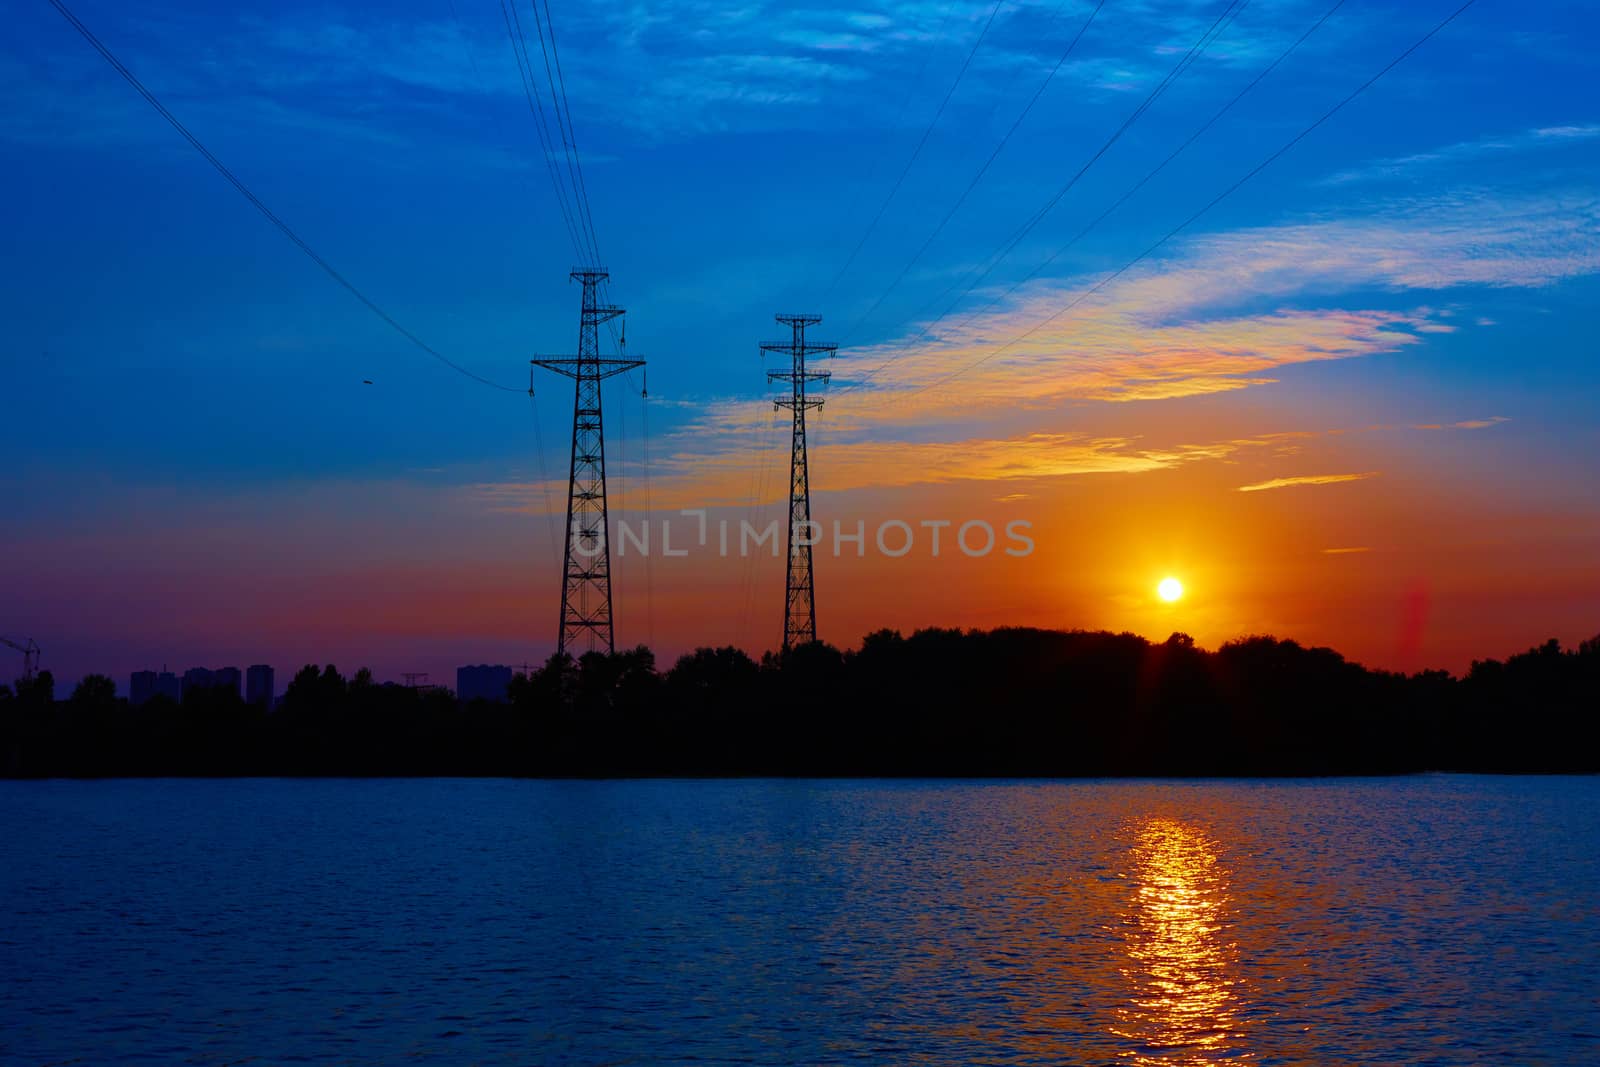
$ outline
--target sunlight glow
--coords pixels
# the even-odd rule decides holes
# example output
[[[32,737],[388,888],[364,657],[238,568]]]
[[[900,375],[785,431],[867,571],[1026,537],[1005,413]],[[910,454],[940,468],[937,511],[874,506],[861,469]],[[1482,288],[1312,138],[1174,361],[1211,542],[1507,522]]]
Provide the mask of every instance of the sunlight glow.
[[[1183,596],[1184,590],[1182,583],[1178,579],[1169,576],[1160,581],[1156,589],[1158,597],[1163,601],[1169,603],[1175,602]]]

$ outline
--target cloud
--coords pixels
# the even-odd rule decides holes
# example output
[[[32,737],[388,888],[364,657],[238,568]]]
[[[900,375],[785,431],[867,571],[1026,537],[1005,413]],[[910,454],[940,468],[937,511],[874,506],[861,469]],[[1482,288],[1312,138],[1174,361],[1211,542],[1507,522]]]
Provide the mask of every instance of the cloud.
[[[1295,449],[1284,441],[1310,434],[1266,434],[1232,440],[1157,446],[1135,437],[1035,431],[1008,437],[973,437],[949,440],[841,440],[831,437],[811,440],[811,487],[819,493],[978,481],[989,486],[1025,484],[1032,480],[1105,474],[1136,474],[1173,469],[1192,463],[1229,459],[1249,450],[1278,456]],[[716,410],[696,426],[672,436],[667,453],[652,466],[651,509],[746,506],[782,500],[787,485],[788,423],[774,435],[730,406]],[[467,485],[469,497],[492,512],[559,513],[565,502],[566,484],[560,481],[512,480]],[[643,501],[635,494],[624,504],[611,500],[612,511],[639,510]],[[1033,494],[1019,489],[996,498],[1001,504],[1029,499]]]
[[[1306,475],[1283,477],[1238,487],[1239,492],[1252,492],[1302,486],[1334,484],[1364,480],[1378,476],[1380,472],[1370,471],[1361,473]]]
[[[1253,388],[1276,381],[1284,367],[1395,352],[1466,327],[1458,300],[1441,306],[1432,292],[1472,285],[1539,287],[1600,269],[1600,202],[1583,191],[1502,200],[1470,191],[1391,204],[1372,217],[1328,218],[1198,236],[1062,314],[1092,278],[1037,281],[967,317],[909,332],[905,341],[850,349],[831,365],[843,394],[827,398],[826,419],[813,424],[813,486],[822,491],[960,481],[1008,482],[1021,493],[1028,479],[1103,473],[1145,473],[1203,461],[1231,461],[1243,449],[1271,446],[1273,456],[1295,455],[1304,442],[1292,434],[1156,447],[1134,432],[1060,433],[1062,407],[1199,396]],[[748,398],[710,399],[668,439],[652,474],[659,507],[738,505],[780,496],[789,443],[786,417]],[[1326,306],[1352,289],[1431,294],[1399,308]],[[1244,493],[1377,477],[1369,472],[1280,477],[1239,487]],[[514,508],[527,507],[529,486],[480,486],[480,496]],[[1507,420],[1496,416],[1429,425],[1439,429],[1484,429]]]
[[[492,41],[476,41],[455,21],[372,18],[362,21],[323,12],[287,12],[269,19],[219,10],[129,12],[119,19],[92,20],[130,69],[212,148],[231,160],[238,157],[228,138],[255,141],[268,129],[315,135],[322,144],[410,149],[444,131],[451,135],[451,151],[476,163],[504,154],[468,134],[483,124],[484,98],[521,96],[521,86],[504,35],[491,53]],[[172,143],[173,133],[151,119],[148,105],[113,76],[100,57],[70,34],[59,48],[28,53],[24,60],[0,56],[0,87],[26,86],[27,106],[0,109],[0,139],[57,144],[64,141],[94,145]],[[0,88],[0,104],[10,100]]]
[[[953,71],[939,62],[973,42],[995,8],[989,0],[889,0],[869,13],[832,5],[757,0],[733,6],[708,0],[665,0],[647,5],[602,1],[552,10],[568,90],[582,103],[584,120],[625,128],[636,137],[665,141],[716,132],[821,131],[837,135],[842,125],[874,130],[922,120],[924,112],[901,107],[908,88],[920,84],[923,96],[941,91]],[[268,38],[276,49],[305,55],[303,76],[341,78],[365,68],[404,84],[455,93],[520,92],[500,13],[462,10],[460,22],[441,20],[414,34],[384,21],[310,15],[275,20]],[[1123,90],[1143,91],[1163,77],[1215,17],[1189,0],[1151,0],[1122,7],[1117,34],[1100,35],[1087,56],[1064,65],[1053,80],[1104,96]],[[1018,78],[1026,83],[1047,73],[1065,40],[1092,8],[1086,0],[1024,0],[1002,5],[971,67],[963,77],[955,107],[1015,100]],[[1201,85],[1278,47],[1300,13],[1289,11],[1233,23],[1183,79]],[[476,79],[473,67],[481,67],[494,88]]]
[[[991,482],[1033,478],[1106,473],[1138,473],[1169,468],[1195,459],[1216,458],[1233,451],[1234,445],[1183,446],[1171,449],[1138,448],[1134,439],[1118,437],[1093,438],[1073,433],[1034,433],[1008,439],[910,443],[865,441],[834,445],[824,452],[826,460],[813,477],[813,485],[826,491],[969,480]]]
[[[1334,555],[1361,554],[1369,553],[1371,551],[1370,547],[1364,546],[1354,546],[1350,547],[1328,547],[1321,550],[1323,554]]]
[[[1242,389],[1275,382],[1279,367],[1389,353],[1459,329],[1450,309],[1308,308],[1355,289],[1434,292],[1468,286],[1537,288],[1600,271],[1600,196],[1581,190],[1509,198],[1469,189],[1429,199],[1396,201],[1370,217],[1325,218],[1195,237],[1078,303],[1095,277],[1039,280],[992,298],[987,306],[964,316],[910,326],[898,340],[847,350],[835,366],[836,382],[866,382],[840,399],[853,410],[892,407],[884,422],[931,418],[982,405],[1056,406],[1063,402],[1167,399]],[[1271,311],[1241,311],[1241,303],[1267,304]]]
[[[1200,396],[1270,385],[1286,367],[1396,352],[1468,326],[1455,304],[1439,306],[1432,292],[1472,285],[1540,287],[1600,269],[1600,203],[1582,191],[1501,200],[1471,191],[1394,203],[1372,217],[1320,219],[1196,237],[1062,314],[1092,278],[1037,281],[967,317],[909,330],[903,341],[849,349],[833,365],[835,390],[813,440],[819,490],[971,479],[998,481],[1104,472],[1141,473],[1195,461],[1228,459],[1267,438],[1158,449],[1128,432],[1088,435],[1057,432],[1063,407]],[[675,436],[657,467],[658,489],[685,506],[747,501],[779,490],[787,454],[787,423],[766,405],[741,397],[707,401]],[[1326,306],[1352,289],[1431,294],[1400,308]],[[1244,487],[1244,492],[1374,477],[1369,473],[1275,479]],[[1449,424],[1448,429],[1482,429],[1506,419],[1496,416]],[[1302,443],[1278,437],[1274,454],[1292,454]]]
[[[1067,401],[1125,401],[1167,399],[1237,390],[1278,381],[1272,372],[1292,364],[1370,355],[1417,343],[1426,319],[1422,314],[1382,311],[1302,311],[1286,309],[1261,314],[1163,322],[1163,307],[1130,290],[1100,307],[1087,307],[1045,324],[1062,300],[1055,285],[1039,285],[1006,311],[946,328],[937,340],[875,377],[868,397],[855,393],[838,406],[854,414],[863,406],[888,403],[885,419],[923,419],[933,413],[1008,403],[1040,407]],[[899,354],[893,345],[852,352],[865,367],[881,364]],[[1044,324],[1022,342],[1007,344],[1003,339]],[[943,379],[959,375],[946,389]],[[977,364],[981,373],[964,373]]]
[[[1222,302],[1242,291],[1271,294],[1333,292],[1355,287],[1385,287],[1395,290],[1439,290],[1472,285],[1500,288],[1535,288],[1600,270],[1600,197],[1593,189],[1570,189],[1530,195],[1508,195],[1480,189],[1460,189],[1432,197],[1395,200],[1366,215],[1316,218],[1303,223],[1254,228],[1197,238],[1188,245],[1186,258],[1203,262],[1204,280],[1182,276],[1167,282],[1196,302]]]
[[[1447,424],[1440,423],[1420,424],[1412,427],[1421,430],[1442,430],[1449,429],[1476,430],[1489,428],[1510,421],[1509,417],[1501,416],[1494,416],[1484,419],[1470,419]]]
[[[1530,151],[1556,149],[1600,138],[1600,123],[1536,128],[1506,136],[1465,141],[1420,153],[1370,161],[1359,167],[1341,171],[1322,180],[1323,185],[1343,185],[1403,177],[1423,168],[1475,161],[1492,155],[1525,153]]]

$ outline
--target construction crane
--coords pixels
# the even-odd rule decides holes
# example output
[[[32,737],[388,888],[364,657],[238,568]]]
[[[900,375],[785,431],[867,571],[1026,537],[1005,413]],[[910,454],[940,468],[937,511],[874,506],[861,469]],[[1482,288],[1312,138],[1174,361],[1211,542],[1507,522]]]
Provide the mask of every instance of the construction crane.
[[[36,642],[31,637],[20,641],[0,635],[0,642],[22,653],[24,660],[24,669],[23,680],[29,682],[33,680],[38,668],[39,659],[41,651]]]

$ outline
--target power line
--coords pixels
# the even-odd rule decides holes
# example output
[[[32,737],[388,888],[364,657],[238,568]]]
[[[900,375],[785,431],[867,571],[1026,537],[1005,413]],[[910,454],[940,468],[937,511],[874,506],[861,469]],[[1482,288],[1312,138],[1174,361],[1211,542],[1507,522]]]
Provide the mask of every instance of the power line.
[[[550,41],[546,40],[545,20],[541,15],[537,0],[530,0],[537,37],[540,44],[552,108],[555,114],[574,204],[575,227],[581,238],[577,246],[580,258],[587,258],[593,266],[600,263],[599,250],[580,170],[575,159],[573,139],[569,135],[571,118],[563,109],[563,96],[557,93],[555,73],[551,58],[551,45],[553,41],[553,25],[550,32]],[[527,43],[515,0],[510,0],[510,13],[527,55]],[[528,61],[529,76],[536,82],[530,55]],[[541,122],[542,118],[542,96],[535,88],[535,94],[541,97]]]
[[[507,31],[536,123],[547,167],[558,196],[577,258],[598,266],[601,258],[586,187],[577,150],[558,54],[553,68],[550,56],[555,46],[554,24],[549,21],[548,4],[541,20],[537,0],[530,0],[550,90],[551,108],[555,113],[571,186],[572,208],[566,205],[566,185],[554,160],[555,152],[543,105],[543,94],[538,88],[536,75],[515,0],[500,0]],[[615,322],[606,322],[615,347],[620,347]],[[602,281],[601,291],[609,302],[609,285]],[[562,87],[558,96],[556,85],[559,78]],[[550,38],[546,44],[546,24]]]
[[[552,553],[554,555],[560,551],[561,542],[557,533],[555,513],[551,502],[548,481],[548,470],[545,457],[542,428],[539,416],[538,402],[533,387],[533,369],[530,365],[530,386],[528,392],[532,417],[537,466],[536,476],[542,500]]]
[[[1038,225],[1087,173],[1166,92],[1175,81],[1190,69],[1251,0],[1231,0],[1227,6],[1177,63],[1091,157],[1014,233],[999,255],[977,280],[981,281]]]
[[[777,455],[779,442],[777,435],[779,407],[773,405],[764,432],[757,426],[760,459],[758,464],[753,464],[751,469],[753,493],[747,510],[745,524],[755,529],[767,489],[768,475],[774,464]],[[740,643],[748,643],[755,585],[756,555],[744,553],[744,526],[741,526],[739,540],[741,558],[743,605],[739,629]]]
[[[537,84],[519,17],[516,17],[514,0],[509,6],[505,0],[500,0],[508,41],[512,48],[530,112],[533,116],[542,154],[575,253],[580,260],[587,254],[579,235],[580,227],[573,219],[573,208],[568,205],[566,188],[554,159],[555,154],[547,121],[544,112],[542,95],[537,91]],[[578,196],[575,188],[572,194],[574,202]]]
[[[1343,6],[1346,0],[1335,0],[1332,6],[1250,82],[1225,104],[1171,153],[1065,243],[1059,247],[1047,258],[983,308],[973,314],[969,319],[980,316],[1014,293],[1073,247],[1163,170],[1208,130],[1285,60]]]
[[[969,182],[955,202],[887,287],[846,333],[846,338],[853,334],[883,303],[919,260],[963,205],[980,182],[1076,47],[1107,1],[1099,0],[1091,12],[1024,107]]]
[[[1071,302],[996,349],[945,377],[904,394],[903,401],[944,384],[977,368],[1080,305],[1090,297],[1157,251],[1289,151],[1448,26],[1477,1],[1467,0],[1462,5],[1326,112],[1187,218],[1131,260],[1081,294]]]
[[[1182,143],[1044,261],[984,306],[970,313],[962,320],[963,324],[980,317],[999,304],[1073,247],[1137,193],[1198,140],[1296,51],[1305,41],[1322,27],[1344,4],[1347,0],[1336,0],[1326,11],[1267,66],[1200,126]],[[896,358],[919,345],[954,308],[953,302],[938,317],[927,322],[911,340],[899,346],[896,354],[861,379],[838,390],[836,394],[842,394],[864,385]]]
[[[873,232],[915,163],[991,27],[1000,8],[1006,0],[996,0],[983,27],[951,85],[888,194],[880,205],[866,229],[824,294],[824,300],[833,292]]]
[[[564,114],[565,128],[562,139],[568,151],[569,169],[575,176],[584,219],[587,223],[594,262],[597,266],[602,259],[598,243],[598,235],[593,221],[591,201],[588,193],[571,113],[570,101],[565,84],[554,27],[548,0],[544,0],[543,18],[549,41],[549,50],[545,57],[548,80],[553,55],[556,81],[559,86],[559,101],[554,97],[556,86],[552,86],[552,98],[557,107],[559,120]],[[616,323],[607,321],[607,327],[613,339],[613,346],[620,354],[621,348]],[[534,9],[536,30],[539,29],[539,0],[530,0]],[[602,292],[609,301],[609,279],[601,284]],[[544,46],[544,32],[540,31],[540,38],[542,50]]]
[[[489,380],[456,363],[426,343],[391,316],[333,267],[262,201],[236,176],[147,89],[143,84],[73,13],[61,0],[50,0],[53,6],[108,63],[248,201],[269,221],[329,276],[395,331],[419,349],[458,373],[481,384],[504,391],[518,393],[523,391]]]
[[[946,317],[954,307],[992,272],[1049,213],[1060,201],[1150,108],[1184,72],[1188,70],[1246,6],[1250,0],[1231,0],[1182,57],[1100,146],[1061,187],[1016,230],[1007,237],[951,304],[923,330],[922,337]],[[869,382],[908,350],[904,346],[881,364],[871,369],[864,377],[840,390],[841,395]],[[927,308],[942,300],[961,284],[959,279],[922,308]]]
[[[535,103],[536,81],[524,38],[519,49],[518,34],[513,29],[511,14],[505,0],[501,0],[502,15],[508,41],[511,46],[530,113],[535,119],[535,130],[539,137],[541,153],[576,259],[582,260],[586,255],[573,223],[572,213],[567,203],[566,190],[554,161],[554,152],[551,147],[547,121],[543,118],[542,97]],[[453,0],[449,0],[452,16],[462,37],[462,44],[479,82],[483,84],[484,78]]]
[[[574,129],[571,117],[570,103],[562,72],[554,28],[550,17],[548,0],[544,2],[544,19],[549,35],[549,51],[546,56],[547,78],[550,70],[550,56],[554,57],[555,71],[560,90],[558,117],[564,112],[566,128],[564,139],[569,155],[569,164],[575,172],[585,218],[589,227],[590,239],[597,266],[600,259],[599,248]],[[536,28],[538,28],[538,0],[533,0]],[[544,45],[544,35],[541,30],[540,36],[542,49]]]
[[[647,386],[647,371],[641,368],[641,385],[635,389],[641,400],[640,418],[642,439],[643,461],[641,472],[643,484],[645,523],[648,531],[649,516],[653,511],[650,476],[651,454],[649,419],[649,400]],[[644,556],[647,644],[652,648],[655,644],[653,601],[653,578],[651,553],[645,551]],[[631,372],[624,372],[624,381],[632,388]]]
[[[1010,92],[1026,69],[1026,65],[1022,63],[1014,63],[1004,85],[997,94],[984,121],[986,127],[1000,111],[1000,104],[1009,96]],[[1068,0],[1058,0],[1051,8],[1050,14],[1044,25],[1037,33],[1029,35],[1030,41],[1036,40],[1041,45],[1045,43],[1068,4]],[[1020,8],[1017,15],[1023,14]]]
[[[889,125],[890,130],[898,129],[920,87],[937,44],[943,37],[945,29],[955,8],[957,0],[948,0],[940,23],[931,40],[930,46],[924,51],[916,75],[907,81],[907,88],[893,120]],[[849,208],[840,218],[844,220],[854,219],[867,186],[867,182],[858,180],[855,184],[855,192]],[[834,240],[829,243],[829,247],[838,244],[844,228],[842,221]]]

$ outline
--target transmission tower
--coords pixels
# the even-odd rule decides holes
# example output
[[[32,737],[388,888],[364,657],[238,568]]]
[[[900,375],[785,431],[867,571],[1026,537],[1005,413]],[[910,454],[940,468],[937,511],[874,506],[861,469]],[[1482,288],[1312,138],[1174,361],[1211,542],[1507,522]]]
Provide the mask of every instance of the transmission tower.
[[[806,360],[809,355],[831,355],[838,346],[806,341],[805,327],[822,322],[820,315],[782,314],[775,316],[777,322],[792,327],[791,341],[761,344],[762,353],[789,354],[792,368],[787,371],[768,371],[769,380],[790,382],[791,396],[774,400],[775,407],[792,410],[791,468],[785,609],[784,650],[816,640],[813,570],[811,515],[806,434],[806,410],[820,408],[824,400],[807,397],[807,383],[828,381],[829,372],[806,370]],[[802,540],[796,535],[802,527],[809,535]]]
[[[625,314],[623,307],[597,303],[597,286],[609,278],[604,270],[578,268],[569,275],[583,284],[578,352],[576,356],[535,358],[530,363],[576,380],[558,648],[562,653],[582,642],[584,651],[615,651],[601,401],[601,380],[645,364],[643,360],[600,359],[598,327]]]

